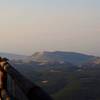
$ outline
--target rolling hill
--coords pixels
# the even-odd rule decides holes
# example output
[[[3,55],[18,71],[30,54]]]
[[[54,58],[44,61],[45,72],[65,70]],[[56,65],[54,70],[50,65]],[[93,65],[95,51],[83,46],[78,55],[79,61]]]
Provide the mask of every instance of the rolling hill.
[[[55,61],[60,62],[68,62],[76,65],[85,63],[94,59],[95,59],[95,56],[88,55],[79,53],[71,52],[64,52],[60,51],[57,51],[53,52],[37,52],[35,53],[31,56],[34,61],[39,62],[57,62]]]

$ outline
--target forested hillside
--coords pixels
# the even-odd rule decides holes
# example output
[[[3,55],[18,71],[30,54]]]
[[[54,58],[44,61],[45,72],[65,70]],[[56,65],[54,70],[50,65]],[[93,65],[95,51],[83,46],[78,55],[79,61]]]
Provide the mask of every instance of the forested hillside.
[[[35,57],[33,60],[33,58],[21,60],[12,60],[11,63],[12,65],[26,77],[30,79],[33,82],[40,86],[54,98],[54,100],[99,100],[100,98],[100,58],[98,57],[90,56],[92,57],[92,60],[90,60],[89,59],[86,61],[87,58],[86,58],[84,63],[80,64],[80,63],[76,65],[75,63],[71,63],[66,60],[67,61],[59,60],[45,60],[37,61],[39,60],[34,61]],[[77,56],[76,57],[76,58],[78,62]],[[78,61],[81,62],[81,59]],[[38,57],[40,57],[39,55]],[[60,57],[59,59],[61,59]],[[51,58],[51,55],[50,56]]]

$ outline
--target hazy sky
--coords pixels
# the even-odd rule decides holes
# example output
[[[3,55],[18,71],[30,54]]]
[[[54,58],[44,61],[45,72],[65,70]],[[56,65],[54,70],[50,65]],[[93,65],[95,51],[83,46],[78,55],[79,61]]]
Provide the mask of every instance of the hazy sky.
[[[29,55],[35,52],[35,51],[52,50],[74,51],[92,54],[99,55],[100,57],[100,45],[99,47],[100,39],[100,0],[0,0],[0,52],[7,52],[21,54],[25,54]]]

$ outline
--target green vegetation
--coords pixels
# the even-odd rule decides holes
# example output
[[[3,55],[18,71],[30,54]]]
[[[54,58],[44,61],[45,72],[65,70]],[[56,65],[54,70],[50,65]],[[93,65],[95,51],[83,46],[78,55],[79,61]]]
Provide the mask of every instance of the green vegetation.
[[[61,60],[60,62],[55,61],[51,62],[36,62],[32,61],[25,63],[26,62],[15,63],[17,70],[19,70],[24,76],[28,78],[33,82],[40,86],[41,87],[47,92],[55,99],[53,100],[100,100],[100,58],[98,58],[91,56],[96,59],[94,60],[92,59],[89,63],[81,64],[82,65],[77,65],[72,63],[72,64],[68,62],[65,62]],[[61,53],[61,56],[59,57],[64,57],[66,56]],[[87,57],[86,58],[82,57],[88,62]],[[48,55],[45,57],[50,56],[51,58],[51,55]],[[78,58],[75,56],[77,58],[75,58],[72,60],[76,59]],[[79,57],[78,59],[81,57],[79,55],[78,57]],[[35,57],[37,55],[36,53]],[[81,58],[80,60],[78,60],[80,62]],[[56,53],[58,56],[57,52]],[[69,56],[68,58],[70,58]]]

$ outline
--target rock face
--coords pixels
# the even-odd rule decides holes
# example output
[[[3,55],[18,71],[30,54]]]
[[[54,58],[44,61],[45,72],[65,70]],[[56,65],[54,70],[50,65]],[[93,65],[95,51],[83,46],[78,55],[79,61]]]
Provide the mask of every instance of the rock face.
[[[82,53],[69,52],[65,52],[58,51],[54,52],[37,52],[32,55],[32,59],[35,61],[40,62],[49,62],[47,61],[52,62],[57,62],[55,61],[60,62],[69,62],[75,64],[75,65],[85,63],[94,59],[95,59],[95,57],[90,55],[80,54]]]

